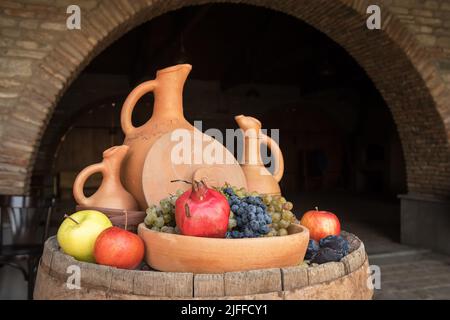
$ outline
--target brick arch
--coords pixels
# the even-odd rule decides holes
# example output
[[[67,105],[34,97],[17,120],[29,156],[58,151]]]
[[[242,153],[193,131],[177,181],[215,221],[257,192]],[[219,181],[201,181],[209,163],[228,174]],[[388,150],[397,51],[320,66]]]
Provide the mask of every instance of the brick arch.
[[[405,157],[409,192],[450,197],[450,154],[449,149],[450,127],[450,109],[444,102],[449,101],[449,90],[442,81],[439,73],[425,51],[408,31],[386,8],[382,7],[383,19],[382,31],[370,31],[365,28],[366,9],[369,4],[368,0],[341,0],[337,1],[321,0],[226,0],[222,1],[194,0],[111,0],[96,5],[83,16],[81,31],[62,31],[56,45],[50,53],[32,68],[32,76],[24,85],[16,106],[9,116],[9,121],[2,133],[2,149],[7,151],[8,157],[2,159],[0,178],[10,180],[11,184],[1,187],[3,193],[18,193],[27,191],[37,149],[44,130],[57,102],[73,80],[94,57],[119,37],[140,24],[164,13],[186,6],[217,2],[242,3],[260,6],[286,13],[302,20],[326,34],[349,52],[371,78],[389,106],[400,135]],[[65,15],[60,20],[61,25],[65,23]]]

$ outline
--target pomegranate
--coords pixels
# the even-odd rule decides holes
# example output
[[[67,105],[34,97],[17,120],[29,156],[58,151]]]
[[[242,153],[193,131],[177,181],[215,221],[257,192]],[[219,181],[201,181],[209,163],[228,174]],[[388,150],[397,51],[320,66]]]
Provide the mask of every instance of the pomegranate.
[[[310,238],[316,241],[320,241],[321,239],[326,237],[330,235],[340,235],[340,224],[339,220],[335,214],[327,211],[319,211],[317,207],[315,208],[317,209],[306,212],[302,217],[300,223],[302,225],[309,229],[310,234]]]
[[[219,192],[210,188],[202,181],[193,181],[192,185],[192,189],[185,192],[177,199],[175,206],[175,217],[177,226],[180,230],[181,234],[191,236],[219,238],[224,238],[226,234],[230,212],[230,208],[226,197]]]

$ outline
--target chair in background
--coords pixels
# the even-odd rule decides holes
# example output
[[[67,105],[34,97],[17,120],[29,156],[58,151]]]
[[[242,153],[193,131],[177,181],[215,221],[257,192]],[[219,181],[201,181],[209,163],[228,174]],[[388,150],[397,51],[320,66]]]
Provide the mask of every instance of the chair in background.
[[[44,241],[47,239],[48,235],[51,217],[55,201],[55,199],[45,201],[29,196],[12,196],[0,195],[0,266],[4,265],[8,265],[21,271],[28,285],[28,299],[32,299],[35,278],[38,262],[42,254]]]

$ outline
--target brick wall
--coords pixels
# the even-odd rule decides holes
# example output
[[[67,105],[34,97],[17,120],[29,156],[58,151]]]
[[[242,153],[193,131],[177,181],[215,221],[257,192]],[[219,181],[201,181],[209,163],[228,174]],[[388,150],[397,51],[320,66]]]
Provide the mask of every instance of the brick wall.
[[[419,43],[423,46],[427,48],[430,55],[436,62],[443,79],[448,84],[450,84],[450,1],[425,0],[421,1],[409,0],[384,0],[385,4],[388,5],[391,12],[395,13],[398,18],[410,31],[414,33]]]
[[[317,28],[344,47],[366,71],[390,107],[401,138],[407,167],[408,188],[411,193],[419,193],[450,197],[450,83],[449,2],[445,0],[386,0],[382,1],[352,0],[230,0],[225,2],[245,3],[263,6],[293,15]],[[160,14],[188,5],[216,2],[204,0],[76,0],[82,9],[82,30],[73,31],[65,28],[66,7],[74,1],[62,0],[0,0],[0,193],[23,193],[27,191],[36,153],[47,122],[59,100],[73,80],[89,62],[92,58],[128,30]],[[382,31],[372,31],[365,29],[366,7],[374,2],[382,6],[383,26]]]

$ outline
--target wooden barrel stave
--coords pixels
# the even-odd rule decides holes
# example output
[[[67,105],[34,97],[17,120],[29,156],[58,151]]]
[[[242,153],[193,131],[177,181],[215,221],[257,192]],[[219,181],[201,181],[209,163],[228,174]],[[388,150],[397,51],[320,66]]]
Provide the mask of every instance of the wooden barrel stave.
[[[46,241],[37,276],[34,295],[34,299],[198,299],[343,299],[372,299],[373,291],[367,284],[369,275],[368,270],[369,264],[363,243],[355,236],[345,233],[351,244],[351,253],[338,262],[329,263],[311,267],[302,266],[224,273],[226,274],[201,274],[130,270],[125,270],[78,261],[60,251],[54,236]],[[70,265],[80,269],[81,289],[72,289],[67,286],[67,281],[71,274],[67,272]]]

